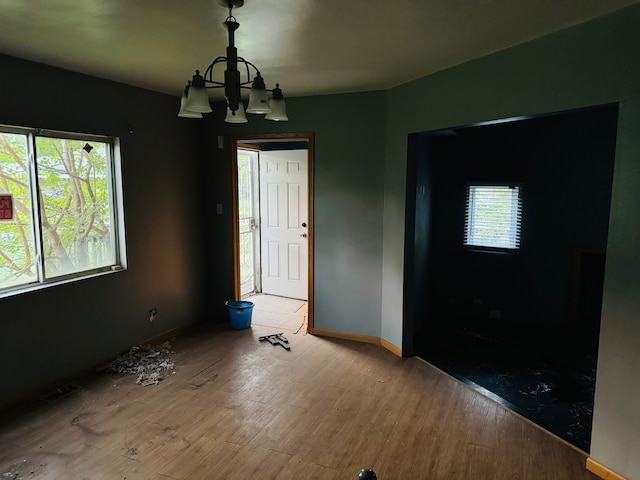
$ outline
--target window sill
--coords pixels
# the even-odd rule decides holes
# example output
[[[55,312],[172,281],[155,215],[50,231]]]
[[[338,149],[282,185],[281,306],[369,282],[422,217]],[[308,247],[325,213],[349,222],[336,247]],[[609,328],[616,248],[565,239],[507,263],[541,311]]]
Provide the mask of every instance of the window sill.
[[[478,253],[500,255],[505,255],[505,256],[518,254],[520,251],[520,249],[503,249],[487,247],[473,246],[464,246],[464,249],[469,252]]]
[[[85,275],[68,278],[51,280],[44,283],[38,283],[17,287],[0,293],[0,299],[17,296],[22,294],[29,293],[58,286],[94,278],[100,277],[111,274],[126,271],[126,268],[118,265],[115,265],[106,270],[89,273]]]

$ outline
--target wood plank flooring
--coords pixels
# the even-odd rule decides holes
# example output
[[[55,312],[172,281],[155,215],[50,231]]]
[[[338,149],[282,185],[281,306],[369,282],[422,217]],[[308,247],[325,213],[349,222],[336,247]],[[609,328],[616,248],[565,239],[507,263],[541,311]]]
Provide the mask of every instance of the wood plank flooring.
[[[374,468],[380,480],[407,479],[495,479],[544,480],[598,479],[585,469],[585,455],[544,432],[419,359],[399,358],[378,346],[285,332],[291,344],[291,351],[256,340],[260,336],[278,332],[271,328],[258,326],[238,331],[211,326],[199,326],[172,341],[176,372],[156,386],[135,385],[136,377],[98,374],[77,380],[80,388],[75,394],[51,403],[39,402],[2,414],[0,426],[0,479],[106,480],[293,479],[356,480],[359,469]]]

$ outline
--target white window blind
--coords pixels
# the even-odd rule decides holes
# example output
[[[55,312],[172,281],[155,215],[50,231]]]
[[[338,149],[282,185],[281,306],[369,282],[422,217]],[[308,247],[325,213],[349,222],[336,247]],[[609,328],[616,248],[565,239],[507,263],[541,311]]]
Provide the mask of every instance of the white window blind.
[[[521,215],[521,203],[520,186],[490,186],[468,185],[467,196],[464,244],[470,246],[510,249],[518,249],[520,245]]]

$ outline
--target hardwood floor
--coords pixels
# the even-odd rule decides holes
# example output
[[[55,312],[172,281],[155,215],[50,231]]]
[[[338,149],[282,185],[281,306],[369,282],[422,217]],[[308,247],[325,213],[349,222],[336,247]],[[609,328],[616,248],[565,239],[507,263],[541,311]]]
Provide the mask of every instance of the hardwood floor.
[[[585,470],[585,455],[546,433],[417,358],[399,358],[377,346],[286,332],[292,351],[257,340],[258,336],[277,333],[273,328],[254,326],[250,329],[235,331],[202,325],[172,341],[176,372],[156,386],[135,385],[136,377],[98,374],[78,380],[76,393],[51,403],[39,402],[3,414],[0,429],[0,479],[147,479],[154,480],[181,479],[356,479],[360,468],[374,468],[380,480],[405,479],[475,479],[563,480],[599,478]]]

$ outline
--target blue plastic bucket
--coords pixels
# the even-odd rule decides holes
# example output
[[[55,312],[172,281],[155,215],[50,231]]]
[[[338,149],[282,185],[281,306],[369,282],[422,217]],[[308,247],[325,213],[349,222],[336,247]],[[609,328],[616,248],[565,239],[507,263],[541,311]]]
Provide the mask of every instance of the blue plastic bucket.
[[[251,327],[251,322],[252,310],[254,306],[254,303],[247,301],[233,301],[229,302],[225,302],[229,312],[232,329],[245,329]]]

